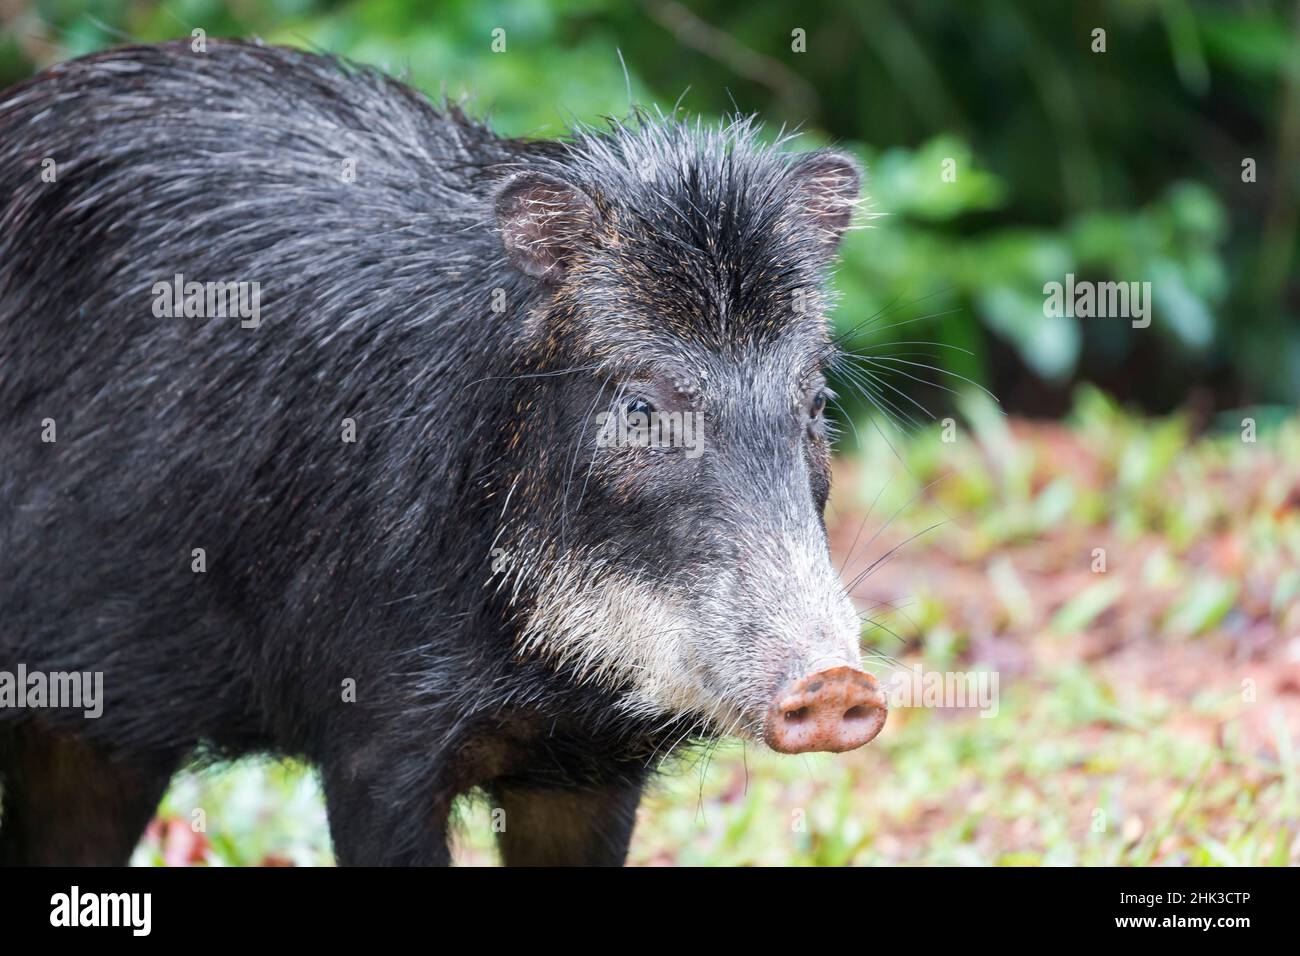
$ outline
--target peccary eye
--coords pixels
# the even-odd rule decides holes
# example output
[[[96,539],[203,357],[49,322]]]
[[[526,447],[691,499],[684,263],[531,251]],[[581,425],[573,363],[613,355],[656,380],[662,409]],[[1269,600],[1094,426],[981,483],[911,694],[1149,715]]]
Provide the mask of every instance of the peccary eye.
[[[625,403],[625,411],[627,415],[640,414],[648,417],[653,414],[654,408],[649,402],[640,397],[634,397]]]
[[[824,409],[827,401],[827,395],[825,390],[818,390],[813,397],[810,406],[810,416],[813,418],[820,416]]]

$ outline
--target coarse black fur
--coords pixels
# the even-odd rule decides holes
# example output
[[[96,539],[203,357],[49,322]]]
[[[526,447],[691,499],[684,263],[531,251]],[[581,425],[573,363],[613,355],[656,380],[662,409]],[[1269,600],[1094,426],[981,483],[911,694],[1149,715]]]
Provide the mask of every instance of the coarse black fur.
[[[757,145],[746,125],[707,131],[670,120],[642,121],[558,143],[505,139],[375,71],[300,51],[222,40],[200,55],[183,43],[123,48],[62,64],[0,95],[0,670],[103,671],[103,717],[89,721],[75,711],[0,711],[0,862],[124,862],[172,772],[199,753],[228,757],[257,751],[303,757],[320,768],[340,863],[446,863],[446,815],[455,796],[482,788],[523,825],[501,843],[508,862],[621,862],[644,778],[676,743],[720,732],[699,713],[654,714],[625,706],[625,676],[586,680],[574,660],[518,650],[539,566],[567,535],[594,551],[637,521],[642,548],[610,554],[644,579],[681,564],[643,510],[610,514],[630,492],[605,462],[593,469],[582,438],[590,408],[618,386],[611,373],[639,346],[646,364],[681,362],[683,343],[721,363],[762,353],[767,371],[816,379],[825,341],[818,287],[828,257],[815,202],[798,203],[798,159]],[[503,188],[523,170],[575,184],[592,207],[570,236],[543,236],[572,257],[556,270],[519,268],[502,245]],[[152,288],[179,273],[189,281],[260,281],[261,326],[243,329],[237,318],[158,318]],[[812,445],[769,467],[777,484],[793,469],[818,523],[828,484],[824,443],[809,426]],[[492,554],[513,539],[543,541],[513,578],[494,582]],[[801,324],[764,304],[810,286],[811,316]],[[603,258],[577,247],[597,227],[606,238]],[[356,443],[341,440],[344,419],[356,422]],[[206,552],[206,572],[191,570],[196,548]],[[45,419],[57,427],[57,441],[40,440]],[[718,535],[689,549],[717,550]]]

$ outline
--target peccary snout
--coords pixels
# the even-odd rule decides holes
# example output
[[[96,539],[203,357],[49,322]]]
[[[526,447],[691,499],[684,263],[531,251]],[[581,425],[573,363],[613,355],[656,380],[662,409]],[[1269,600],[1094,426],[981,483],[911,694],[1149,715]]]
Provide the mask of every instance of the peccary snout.
[[[768,715],[765,730],[765,740],[772,749],[787,754],[810,752],[843,752],[862,746],[876,737],[885,723],[887,708],[885,698],[875,678],[866,672],[850,666],[842,665],[810,673],[782,689]]]

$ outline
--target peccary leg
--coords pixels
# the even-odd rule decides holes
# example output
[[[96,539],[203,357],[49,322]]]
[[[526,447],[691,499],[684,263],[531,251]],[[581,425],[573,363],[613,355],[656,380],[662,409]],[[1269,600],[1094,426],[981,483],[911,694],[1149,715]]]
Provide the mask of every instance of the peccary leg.
[[[439,788],[433,785],[413,789],[419,796],[411,800],[392,794],[392,772],[358,772],[356,767],[326,765],[322,770],[329,825],[336,861],[341,866],[447,866],[451,861],[446,833],[451,797],[440,795]]]
[[[624,862],[633,831],[641,791],[640,784],[587,790],[557,790],[499,787],[494,789],[496,805],[504,810],[504,829],[497,835],[503,862],[509,866],[564,865],[621,866]]]
[[[0,810],[0,865],[125,865],[164,793],[177,760],[168,759],[148,768],[113,761],[87,742],[27,725],[0,728],[0,786],[4,790]]]

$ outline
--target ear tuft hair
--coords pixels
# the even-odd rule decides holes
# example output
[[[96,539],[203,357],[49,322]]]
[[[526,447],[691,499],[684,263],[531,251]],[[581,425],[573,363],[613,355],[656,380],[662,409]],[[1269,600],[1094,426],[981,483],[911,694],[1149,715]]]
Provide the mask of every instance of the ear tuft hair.
[[[568,259],[596,223],[597,211],[591,200],[582,190],[551,175],[534,171],[517,173],[507,180],[495,200],[494,209],[504,246],[511,261],[528,276],[553,281],[563,272]]]
[[[856,161],[841,153],[823,151],[812,153],[796,162],[792,171],[796,179],[795,198],[799,214],[821,232],[827,245],[834,249],[850,225],[859,202],[862,174]]]

